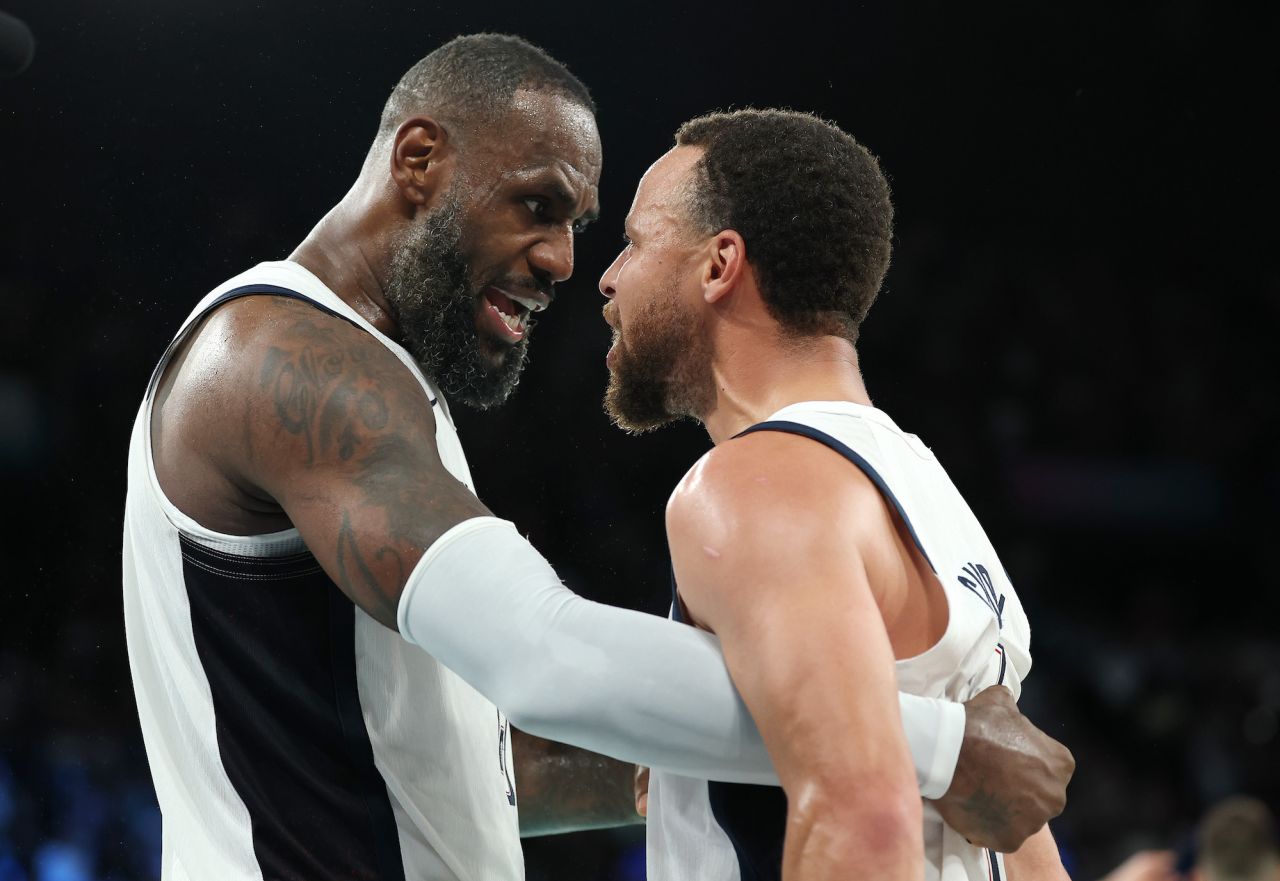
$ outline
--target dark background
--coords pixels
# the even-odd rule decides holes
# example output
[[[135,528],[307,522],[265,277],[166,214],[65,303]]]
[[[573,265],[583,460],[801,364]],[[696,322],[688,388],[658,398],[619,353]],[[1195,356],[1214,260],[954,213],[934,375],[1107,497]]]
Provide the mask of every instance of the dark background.
[[[1080,767],[1056,833],[1077,879],[1095,879],[1136,846],[1186,847],[1194,821],[1214,799],[1238,791],[1280,801],[1280,656],[1273,556],[1280,490],[1273,334],[1280,314],[1274,189],[1277,15],[1207,2],[1032,6],[948,4],[714,6],[473,4],[467,10],[435,5],[295,3],[3,0],[0,7],[29,21],[40,43],[32,69],[0,85],[0,465],[6,506],[4,603],[0,605],[0,879],[155,878],[160,826],[138,732],[123,637],[118,564],[128,431],[149,370],[198,296],[257,261],[283,258],[354,180],[386,94],[405,68],[454,34],[493,29],[525,35],[568,64],[595,92],[605,150],[602,221],[579,240],[577,272],[537,330],[531,365],[516,397],[499,412],[458,416],[482,499],[521,526],[582,594],[662,614],[668,598],[661,513],[668,491],[709,442],[694,424],[635,439],[611,429],[600,408],[607,336],[594,283],[613,256],[635,182],[685,118],[716,108],[783,104],[833,118],[882,157],[899,210],[894,264],[859,346],[874,400],[934,448],[998,546],[1032,620],[1036,666],[1024,692],[1023,710],[1074,750]],[[527,842],[530,879],[640,879],[639,828]]]

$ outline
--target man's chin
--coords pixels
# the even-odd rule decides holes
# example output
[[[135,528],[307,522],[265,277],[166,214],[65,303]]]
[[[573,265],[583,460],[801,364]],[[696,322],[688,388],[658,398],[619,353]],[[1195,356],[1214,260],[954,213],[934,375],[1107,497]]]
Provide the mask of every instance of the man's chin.
[[[661,386],[651,387],[639,387],[626,381],[616,368],[611,368],[609,381],[604,400],[604,409],[613,424],[627,433],[636,435],[650,432],[676,421],[679,417],[669,413],[664,404],[665,393]]]
[[[486,410],[504,403],[515,390],[526,360],[526,340],[512,345],[503,341],[489,340],[477,335],[469,367],[463,366],[464,362],[445,369],[441,377],[441,389],[451,401],[455,400],[473,409]]]

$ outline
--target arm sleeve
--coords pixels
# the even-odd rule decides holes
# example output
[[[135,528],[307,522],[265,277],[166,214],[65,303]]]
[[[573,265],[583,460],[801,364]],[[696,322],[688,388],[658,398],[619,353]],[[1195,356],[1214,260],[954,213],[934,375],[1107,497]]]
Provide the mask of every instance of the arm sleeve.
[[[662,618],[585,600],[563,586],[550,565],[506,520],[480,516],[454,526],[427,550],[410,576],[400,599],[397,622],[403,638],[432,654],[504,711],[513,724],[527,732],[625,760],[696,778],[742,783],[779,783],[756,726],[732,684],[715,635]],[[960,704],[901,695],[903,721],[924,796],[939,797],[950,784],[964,729],[964,710]]]

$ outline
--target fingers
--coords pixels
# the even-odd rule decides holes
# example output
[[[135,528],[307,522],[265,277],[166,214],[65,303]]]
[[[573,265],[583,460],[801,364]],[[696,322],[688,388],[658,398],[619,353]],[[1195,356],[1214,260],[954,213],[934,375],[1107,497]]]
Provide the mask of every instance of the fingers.
[[[648,767],[637,765],[636,768],[634,786],[636,810],[641,817],[647,817],[647,806],[650,771]]]

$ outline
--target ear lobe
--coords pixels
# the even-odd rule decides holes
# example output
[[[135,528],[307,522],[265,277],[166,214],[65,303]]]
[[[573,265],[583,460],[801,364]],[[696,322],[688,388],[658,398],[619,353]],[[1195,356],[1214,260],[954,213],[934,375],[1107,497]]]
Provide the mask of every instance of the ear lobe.
[[[741,279],[746,267],[745,244],[740,234],[733,230],[724,230],[714,236],[710,242],[710,256],[704,276],[704,300],[709,303],[713,303],[728,295],[737,285]]]
[[[416,205],[427,204],[440,184],[441,164],[448,154],[448,134],[442,125],[428,117],[415,117],[404,122],[397,131],[392,146],[391,175],[407,200]]]

